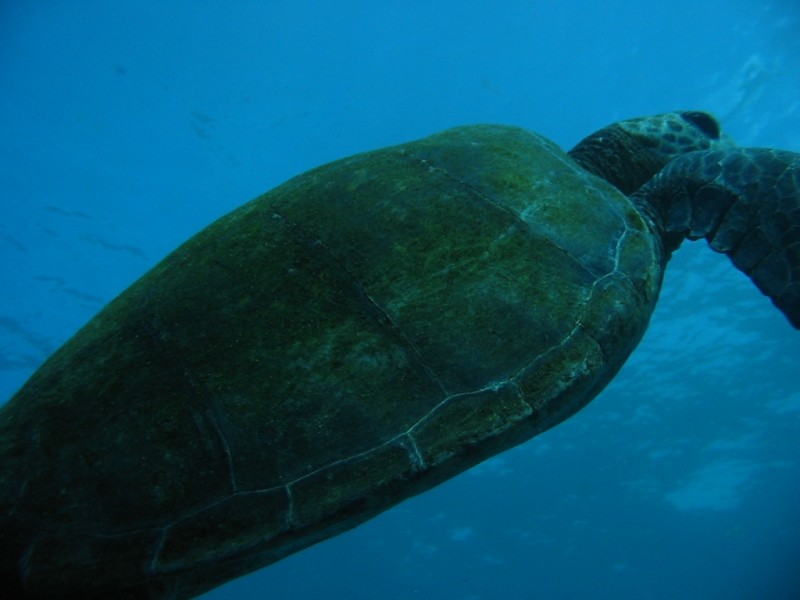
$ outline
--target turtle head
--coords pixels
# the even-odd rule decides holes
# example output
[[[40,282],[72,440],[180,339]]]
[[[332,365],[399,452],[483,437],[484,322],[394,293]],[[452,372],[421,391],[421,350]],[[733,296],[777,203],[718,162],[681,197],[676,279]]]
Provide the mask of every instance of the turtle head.
[[[607,180],[625,194],[630,195],[645,183],[674,158],[689,152],[729,146],[733,143],[722,133],[716,118],[707,113],[696,111],[681,111],[620,121],[595,132],[581,141],[568,154],[585,169]]]

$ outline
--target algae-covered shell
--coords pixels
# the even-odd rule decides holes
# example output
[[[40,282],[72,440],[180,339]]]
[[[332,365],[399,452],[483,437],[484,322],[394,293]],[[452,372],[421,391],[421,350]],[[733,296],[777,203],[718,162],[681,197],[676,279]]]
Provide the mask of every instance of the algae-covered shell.
[[[4,479],[0,491],[4,518],[14,529],[4,532],[3,572],[19,572],[29,593],[57,596],[60,590],[81,590],[87,598],[114,592],[116,598],[189,597],[346,529],[567,418],[587,402],[612,378],[643,334],[657,296],[665,260],[659,239],[629,198],[607,182],[587,172],[552,143],[523,129],[501,126],[467,126],[417,141],[340,160],[299,176],[225,216],[182,245],[102,311],[51,358],[3,410],[0,432]]]

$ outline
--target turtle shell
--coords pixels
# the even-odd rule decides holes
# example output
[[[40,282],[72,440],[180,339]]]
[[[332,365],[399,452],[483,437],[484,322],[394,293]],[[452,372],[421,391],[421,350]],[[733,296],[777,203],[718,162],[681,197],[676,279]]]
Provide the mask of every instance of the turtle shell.
[[[4,574],[23,563],[25,589],[59,598],[69,589],[93,596],[187,598],[340,532],[564,420],[592,399],[619,369],[644,332],[658,293],[665,261],[659,239],[629,200],[612,186],[582,169],[550,141],[519,128],[482,125],[457,128],[417,141],[340,160],[302,174],[218,220],[177,249],[109,305],[51,357],[2,411],[0,442],[4,464],[1,487]]]

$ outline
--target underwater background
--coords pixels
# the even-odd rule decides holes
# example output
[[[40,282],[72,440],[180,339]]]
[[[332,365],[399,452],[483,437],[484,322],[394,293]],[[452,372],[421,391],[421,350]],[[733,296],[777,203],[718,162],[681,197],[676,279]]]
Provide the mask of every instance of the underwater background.
[[[489,122],[518,125],[540,132],[565,148],[614,120],[686,108],[712,111],[739,144],[800,150],[800,5],[794,0],[673,0],[664,3],[574,1],[204,1],[200,0],[35,2],[6,0],[0,3],[0,282],[0,399],[7,400],[44,359],[103,306],[176,246],[219,216],[292,176],[338,157],[414,139],[454,125]],[[208,600],[239,599],[467,600],[580,599],[800,599],[800,335],[728,260],[698,242],[685,244],[669,264],[660,302],[643,342],[611,385],[588,407],[564,424],[346,533],[203,595]]]

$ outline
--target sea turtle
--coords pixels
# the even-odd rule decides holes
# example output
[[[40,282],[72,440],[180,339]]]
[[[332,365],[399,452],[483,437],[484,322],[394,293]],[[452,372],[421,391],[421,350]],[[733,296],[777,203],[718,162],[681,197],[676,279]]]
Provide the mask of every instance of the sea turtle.
[[[5,597],[66,598],[188,598],[345,530],[566,419],[590,401],[616,373],[643,335],[658,295],[665,263],[683,238],[706,238],[715,250],[726,252],[800,329],[800,155],[776,150],[738,148],[724,138],[714,118],[702,112],[679,112],[616,123],[588,137],[567,154],[543,137],[516,127],[488,125],[458,127],[421,140],[344,159],[304,173],[225,216],[182,245],[105,308],[48,360],[0,412],[0,583]]]

